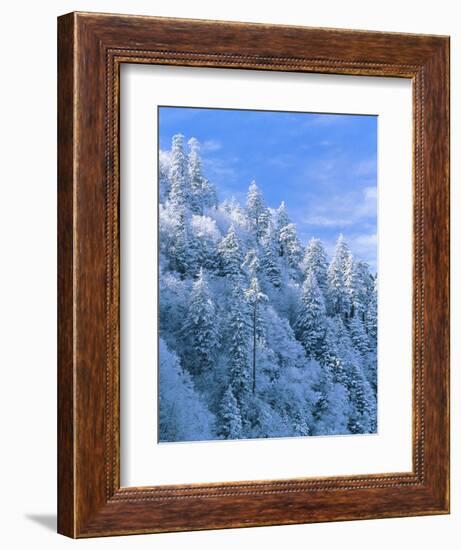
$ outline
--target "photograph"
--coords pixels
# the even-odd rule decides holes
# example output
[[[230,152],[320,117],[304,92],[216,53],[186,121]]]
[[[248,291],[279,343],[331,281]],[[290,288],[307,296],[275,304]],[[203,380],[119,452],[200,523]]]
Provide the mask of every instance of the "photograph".
[[[371,434],[378,433],[377,318],[378,314],[377,263],[377,143],[378,121],[377,115],[296,112],[172,106],[157,106],[158,165],[158,310],[151,313],[158,316],[158,443]]]

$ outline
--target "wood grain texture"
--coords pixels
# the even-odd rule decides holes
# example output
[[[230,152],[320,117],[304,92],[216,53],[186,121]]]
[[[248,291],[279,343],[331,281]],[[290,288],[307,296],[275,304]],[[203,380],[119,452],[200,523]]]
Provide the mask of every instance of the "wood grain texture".
[[[59,58],[59,163],[58,167],[59,211],[58,445],[59,449],[58,498],[58,532],[75,537],[218,528],[447,513],[449,508],[449,236],[449,40],[445,37],[128,16],[74,13],[59,18],[58,32]],[[119,397],[119,67],[125,62],[210,67],[404,77],[412,79],[414,92],[414,134],[413,443],[413,468],[411,472],[331,478],[120,488]]]

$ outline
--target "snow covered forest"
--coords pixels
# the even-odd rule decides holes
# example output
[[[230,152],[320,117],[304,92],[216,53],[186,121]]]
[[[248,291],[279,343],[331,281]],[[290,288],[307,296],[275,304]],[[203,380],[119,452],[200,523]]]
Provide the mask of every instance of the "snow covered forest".
[[[234,200],[220,202],[217,190],[204,174],[198,141],[192,137],[186,145],[184,135],[173,136],[171,151],[159,151],[159,320],[159,442],[373,433],[377,431],[377,310],[376,277],[365,263],[354,257],[343,236],[339,234],[331,260],[320,240],[313,238],[307,243],[301,243],[287,206],[282,202],[277,208],[267,205],[256,182],[250,182],[245,205]]]

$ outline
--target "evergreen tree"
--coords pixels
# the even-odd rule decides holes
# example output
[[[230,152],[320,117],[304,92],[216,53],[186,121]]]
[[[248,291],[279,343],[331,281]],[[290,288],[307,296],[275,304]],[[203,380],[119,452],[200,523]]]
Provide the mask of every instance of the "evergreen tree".
[[[182,330],[186,345],[184,355],[184,362],[190,373],[196,375],[204,373],[212,369],[215,362],[216,351],[218,344],[218,332],[216,310],[203,269],[200,269],[197,279],[193,284],[188,307],[188,311]]]
[[[310,270],[303,285],[301,304],[300,309],[296,323],[296,332],[299,340],[304,346],[306,353],[309,358],[320,358],[322,355],[325,336],[325,306],[323,297],[318,285],[314,272]]]
[[[250,277],[257,275],[260,269],[260,263],[257,252],[254,248],[248,250],[243,263],[243,267],[245,268],[248,273]]]
[[[242,437],[242,421],[238,404],[236,399],[233,394],[231,386],[228,387],[223,396],[218,413],[218,435],[226,439],[237,439]]]
[[[188,168],[188,173],[190,181],[191,192],[190,205],[190,209],[196,214],[203,215],[206,208],[215,207],[217,203],[216,191],[214,187],[204,176],[202,172],[202,165],[200,153],[200,144],[195,138],[191,138],[188,142],[189,147]]]
[[[170,177],[171,187],[169,195],[169,199],[177,209],[183,209],[190,206],[190,199],[189,186],[187,158],[184,151],[184,136],[181,134],[174,135],[172,140],[171,161],[171,168]]]
[[[295,225],[291,223],[281,228],[279,235],[279,243],[281,254],[295,279],[299,278],[300,272],[300,264],[302,256],[302,250],[298,239]]]
[[[326,319],[326,328],[324,346],[320,360],[322,364],[330,373],[333,382],[347,386],[347,373],[341,352],[341,345],[345,341],[346,329],[339,314]]]
[[[169,350],[162,338],[159,339],[159,440],[163,442],[205,440],[212,437],[214,417],[206,407],[196,392],[190,375],[182,369],[179,359],[175,353]]]
[[[194,272],[194,259],[191,252],[189,229],[185,219],[184,211],[179,211],[178,219],[173,229],[172,244],[169,254],[170,261],[172,268],[178,272],[183,277]]]
[[[258,305],[268,300],[266,295],[261,292],[257,278],[253,277],[251,281],[250,286],[245,292],[245,296],[252,309],[252,338],[253,342],[252,365],[252,392],[255,393],[256,387],[256,351],[257,345],[258,323],[260,320],[258,316]]]
[[[283,228],[291,223],[291,221],[288,215],[285,203],[283,200],[280,205],[276,211],[276,234],[278,242],[280,243],[280,233]],[[282,255],[282,249],[278,252]]]
[[[350,432],[355,434],[364,433],[372,433],[376,431],[376,403],[370,387],[358,362],[352,362],[349,370],[348,387],[351,405],[351,411],[348,424]]]
[[[263,235],[265,234],[268,228],[270,217],[269,213],[264,201],[262,193],[257,186],[255,181],[252,181],[249,188],[247,199],[246,213],[250,230],[252,231],[258,243]]]
[[[226,277],[236,277],[242,275],[242,269],[243,259],[241,250],[241,246],[238,239],[233,225],[231,225],[225,237],[220,242],[218,246],[218,256],[220,268],[220,275]]]
[[[348,246],[345,241],[342,233],[337,240],[333,258],[328,269],[328,298],[329,314],[334,315],[339,314],[346,321],[350,314],[350,298],[346,283],[352,268],[352,256]]]
[[[366,313],[368,306],[369,295],[372,288],[373,280],[369,272],[368,264],[360,261],[352,261],[352,265],[350,269],[348,269],[345,283],[349,296],[351,308],[351,316],[358,315],[362,321],[365,321]]]
[[[267,279],[275,288],[280,288],[282,283],[282,275],[273,239],[269,231],[267,232],[262,241],[261,246],[261,252],[262,256],[261,261],[261,268]]]
[[[288,265],[292,268],[299,269],[302,256],[302,251],[296,232],[296,227],[291,221],[288,215],[286,206],[283,200],[276,212],[276,223],[275,234],[279,256],[284,257]]]
[[[372,348],[376,349],[377,341],[377,296],[376,281],[374,287],[370,294],[368,304],[365,321],[366,332],[367,332]]]
[[[373,420],[376,415],[375,405],[373,393],[364,373],[364,364],[363,359],[353,346],[350,338],[346,329],[338,322],[337,326],[336,343],[336,352],[338,360],[341,366],[341,379],[337,380],[344,385],[348,392],[349,400],[349,411],[348,428],[351,433],[371,433],[373,430]]]
[[[160,151],[159,156],[159,166],[158,170],[159,182],[159,200],[161,204],[165,203],[168,199],[170,192],[171,186],[170,177],[171,163],[169,154],[164,152]]]
[[[217,269],[218,265],[216,250],[218,240],[220,239],[220,234],[217,228],[214,220],[207,216],[203,216],[193,215],[190,224],[189,253],[189,261],[190,267],[189,271],[192,276],[196,275],[201,267],[213,272]]]
[[[316,278],[318,285],[322,292],[325,299],[327,297],[328,289],[328,279],[327,275],[328,269],[328,265],[326,253],[322,242],[318,239],[313,239],[310,240],[305,252],[303,262],[304,277],[306,278],[310,272],[313,272]]]
[[[234,285],[229,306],[229,313],[228,320],[229,334],[228,349],[230,362],[229,373],[230,384],[241,411],[245,412],[248,402],[248,397],[250,393],[250,331],[251,323],[249,306],[245,298],[243,289],[240,285],[240,281],[236,280]]]
[[[356,349],[362,354],[367,354],[370,350],[370,344],[360,315],[356,314],[351,319],[349,325],[350,336],[353,344]]]

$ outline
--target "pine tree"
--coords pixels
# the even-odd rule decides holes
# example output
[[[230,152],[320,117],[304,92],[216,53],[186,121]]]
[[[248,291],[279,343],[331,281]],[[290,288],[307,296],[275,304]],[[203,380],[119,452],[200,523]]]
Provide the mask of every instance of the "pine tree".
[[[370,344],[360,315],[356,314],[351,319],[349,323],[349,327],[350,335],[352,342],[353,346],[362,354],[367,354],[370,350]]]
[[[246,213],[249,227],[255,237],[258,244],[261,238],[267,231],[270,218],[269,213],[264,201],[262,193],[257,186],[255,181],[252,181],[249,187],[247,198]]]
[[[189,229],[185,219],[184,211],[180,211],[177,222],[175,225],[172,237],[172,249],[170,252],[170,261],[174,270],[175,270],[183,277],[194,271],[194,259],[191,254]]]
[[[291,221],[288,215],[286,206],[283,200],[276,212],[276,218],[275,237],[277,244],[278,254],[286,259],[288,264],[292,266],[297,265],[301,261],[302,253],[301,248],[296,233],[296,227]]]
[[[347,331],[343,325],[341,325],[339,320],[337,324],[336,341],[336,354],[341,367],[341,378],[337,380],[347,389],[349,397],[349,413],[348,428],[351,433],[370,433],[373,429],[373,424],[376,414],[376,405],[371,387],[365,376],[363,359],[354,347]]]
[[[348,424],[350,432],[355,434],[362,433],[373,433],[376,429],[376,403],[369,384],[365,378],[362,370],[357,362],[352,362],[349,369],[348,385],[351,407],[351,412]]]
[[[200,267],[202,267],[213,272],[217,269],[217,256],[216,252],[217,242],[220,238],[220,234],[217,228],[214,220],[207,216],[193,215],[190,224],[189,252],[191,269],[189,271],[192,276],[196,275]]]
[[[242,421],[238,404],[236,399],[233,394],[231,386],[229,386],[225,392],[221,401],[218,413],[218,435],[226,439],[237,439],[242,437]]]
[[[359,261],[352,261],[352,265],[348,270],[345,282],[349,297],[351,308],[351,316],[358,315],[362,321],[365,321],[366,312],[368,307],[369,294],[372,289],[372,284],[373,280],[369,272],[368,266],[365,262]]]
[[[233,225],[231,225],[225,237],[220,242],[218,245],[218,254],[220,269],[220,275],[226,277],[239,277],[242,273],[242,269],[243,259],[240,244]]]
[[[190,374],[182,369],[178,356],[174,352],[169,350],[163,339],[159,338],[159,440],[165,442],[203,440],[211,438],[214,421],[214,417],[204,404],[195,390]]]
[[[316,278],[319,287],[323,294],[324,298],[326,298],[328,289],[328,281],[327,279],[328,265],[326,253],[322,242],[318,239],[314,238],[310,240],[305,252],[303,262],[304,277],[307,278],[309,272],[313,272]]]
[[[184,363],[192,374],[201,374],[210,370],[213,366],[215,362],[216,351],[218,344],[218,332],[216,310],[203,269],[200,269],[197,279],[193,284],[188,307],[188,312],[183,326],[182,333],[187,344],[185,349],[184,358]]]
[[[164,204],[168,199],[170,193],[171,185],[170,179],[171,161],[169,153],[160,151],[158,160],[159,164],[158,170],[159,182],[159,200],[161,204]]]
[[[376,349],[377,337],[377,281],[375,281],[374,287],[370,293],[369,298],[365,321],[366,332],[367,332],[372,348]]]
[[[261,268],[267,279],[275,288],[280,288],[282,283],[282,275],[273,239],[269,230],[263,238],[261,245],[262,258],[261,259]]]
[[[190,205],[191,210],[196,214],[203,215],[206,208],[215,207],[217,203],[216,191],[214,187],[204,176],[202,170],[202,165],[200,153],[200,144],[195,138],[191,138],[188,142],[189,147],[188,166],[188,172],[191,190]]]
[[[229,308],[228,325],[229,340],[228,343],[228,353],[230,361],[229,374],[230,383],[234,395],[239,405],[240,410],[245,413],[248,402],[248,397],[250,393],[250,328],[251,324],[249,306],[245,298],[243,289],[240,285],[240,281],[236,280],[233,287]]]
[[[266,295],[261,292],[257,278],[253,277],[251,281],[250,286],[245,292],[246,301],[250,304],[252,311],[252,338],[253,342],[252,365],[252,392],[255,393],[256,387],[256,352],[257,344],[258,324],[260,321],[258,315],[258,305],[268,300]]]
[[[290,269],[292,275],[296,280],[300,274],[300,264],[302,256],[302,250],[297,236],[296,227],[293,223],[291,223],[281,228],[279,235],[279,244],[281,255]]]
[[[352,256],[348,246],[346,243],[341,233],[337,241],[333,258],[328,269],[328,308],[331,315],[339,314],[346,321],[350,314],[350,297],[346,285],[346,281],[350,275],[352,267]]]
[[[282,201],[276,212],[276,229],[277,239],[280,241],[279,237],[281,229],[291,223],[291,221],[288,215],[285,203],[286,202]]]
[[[297,319],[295,328],[299,340],[303,345],[306,351],[308,358],[320,358],[322,355],[325,336],[325,306],[323,297],[318,285],[313,271],[310,271],[303,285],[300,310]]]
[[[254,248],[248,250],[243,263],[243,266],[248,273],[250,277],[257,275],[260,269],[260,263],[257,252]]]
[[[334,383],[338,383],[347,386],[347,373],[341,353],[341,345],[344,341],[346,330],[341,318],[339,315],[326,318],[326,328],[324,346],[320,360],[322,365],[331,373],[331,377]]]
[[[184,151],[184,136],[181,134],[174,135],[172,140],[171,161],[171,171],[170,175],[171,187],[169,196],[169,200],[173,203],[176,208],[181,209],[185,208],[190,205],[189,179],[188,177],[187,158]]]
[[[191,194],[190,201],[190,208],[192,212],[199,215],[203,215],[204,211],[203,190],[203,182],[202,167],[200,153],[200,144],[195,138],[191,138],[188,142],[189,147],[188,164],[188,173],[190,181]]]

